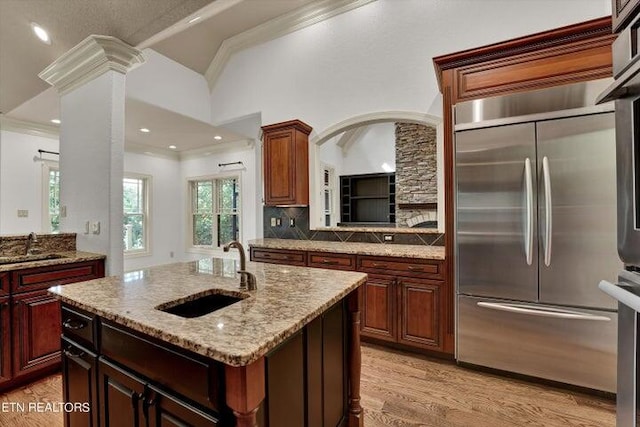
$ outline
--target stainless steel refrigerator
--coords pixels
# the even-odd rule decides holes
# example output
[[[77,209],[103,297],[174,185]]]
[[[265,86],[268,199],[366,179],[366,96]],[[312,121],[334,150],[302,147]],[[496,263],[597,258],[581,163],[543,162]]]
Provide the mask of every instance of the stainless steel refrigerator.
[[[456,106],[455,149],[456,212],[457,361],[610,392],[616,391],[616,336],[617,319],[615,302],[598,290],[598,282],[604,278],[615,279],[622,266],[616,252],[616,191],[614,114],[612,105],[595,107],[593,100],[607,82],[577,84],[516,95],[466,102]]]

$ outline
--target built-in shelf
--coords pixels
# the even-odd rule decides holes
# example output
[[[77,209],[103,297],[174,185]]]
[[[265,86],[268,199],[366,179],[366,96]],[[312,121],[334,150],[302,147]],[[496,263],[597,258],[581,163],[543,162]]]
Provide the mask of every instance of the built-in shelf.
[[[341,197],[341,224],[395,224],[395,173],[382,173],[380,174],[368,174],[340,176]]]

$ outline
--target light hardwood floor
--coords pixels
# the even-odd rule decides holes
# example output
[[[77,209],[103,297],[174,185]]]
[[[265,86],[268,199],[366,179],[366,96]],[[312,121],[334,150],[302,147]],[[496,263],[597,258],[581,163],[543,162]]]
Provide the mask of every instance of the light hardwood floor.
[[[365,410],[365,427],[476,427],[529,426],[552,427],[558,426],[605,427],[615,425],[615,402],[577,393],[461,368],[450,362],[441,361],[367,345],[363,347],[362,388],[362,403]],[[0,397],[0,410],[3,402],[59,402],[61,398],[61,375],[55,375]],[[0,427],[63,427],[61,414],[49,413],[0,413]]]

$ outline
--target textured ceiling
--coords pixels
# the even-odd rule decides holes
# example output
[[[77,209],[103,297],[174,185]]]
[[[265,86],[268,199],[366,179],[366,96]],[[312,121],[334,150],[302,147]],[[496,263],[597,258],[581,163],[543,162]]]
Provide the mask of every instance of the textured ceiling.
[[[184,30],[150,46],[152,48],[162,54],[202,74],[206,71],[223,41],[228,38],[259,25],[279,16],[312,3],[318,0],[245,0],[211,17],[196,23]]]
[[[56,59],[89,35],[94,34],[114,36],[134,46],[212,2],[211,0],[0,0],[0,113],[6,113],[49,87],[45,82],[38,78],[37,74]],[[44,44],[35,37],[30,26],[30,22],[36,22],[48,31],[52,40],[51,46]]]

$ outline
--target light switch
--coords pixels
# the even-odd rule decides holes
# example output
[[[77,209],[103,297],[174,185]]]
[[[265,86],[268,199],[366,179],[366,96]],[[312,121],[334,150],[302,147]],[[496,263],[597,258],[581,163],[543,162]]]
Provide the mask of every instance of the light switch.
[[[385,241],[393,241],[394,237],[394,236],[390,234],[387,234],[383,235],[384,242]]]
[[[66,205],[60,207],[60,217],[65,218],[67,217],[67,209]]]
[[[98,221],[92,223],[92,233],[97,235],[100,234],[100,222]]]
[[[17,216],[20,218],[27,218],[30,211],[22,209],[18,209],[17,212]]]
[[[90,232],[90,221],[86,221],[84,225],[84,234],[89,234]]]
[[[271,217],[270,220],[270,225],[271,227],[275,227],[276,225],[276,219],[275,217]]]
[[[295,218],[289,218],[289,227],[295,227]]]

